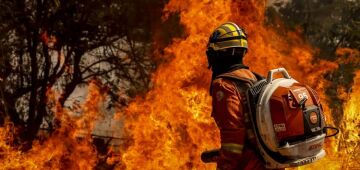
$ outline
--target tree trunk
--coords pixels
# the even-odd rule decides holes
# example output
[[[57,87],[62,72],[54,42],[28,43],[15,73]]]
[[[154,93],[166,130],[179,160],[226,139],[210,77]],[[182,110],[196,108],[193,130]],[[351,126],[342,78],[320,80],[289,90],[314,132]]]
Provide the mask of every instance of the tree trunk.
[[[81,82],[82,82],[82,76],[80,68],[80,64],[81,58],[83,55],[85,53],[79,50],[77,50],[75,51],[74,60],[74,64],[73,62],[74,71],[73,76],[71,82],[66,85],[64,91],[59,99],[61,106],[64,106],[65,102],[67,99],[72,93],[75,89],[77,85]]]

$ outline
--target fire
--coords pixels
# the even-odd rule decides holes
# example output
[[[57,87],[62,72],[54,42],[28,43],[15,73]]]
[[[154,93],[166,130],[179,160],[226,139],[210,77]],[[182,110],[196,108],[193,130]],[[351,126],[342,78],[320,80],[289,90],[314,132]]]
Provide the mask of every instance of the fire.
[[[200,153],[205,150],[214,148],[219,146],[219,134],[213,121],[210,116],[211,109],[210,104],[211,100],[208,95],[209,77],[210,72],[206,69],[206,61],[204,55],[205,47],[209,35],[213,29],[221,23],[229,20],[231,12],[231,1],[170,1],[165,8],[165,13],[174,12],[180,10],[181,14],[181,21],[186,26],[186,30],[189,35],[185,40],[175,40],[171,46],[167,47],[165,57],[169,58],[173,58],[172,61],[159,67],[153,78],[154,88],[143,98],[139,98],[128,107],[125,122],[125,130],[129,133],[133,140],[132,144],[122,156],[122,159],[127,169],[214,169],[214,165],[206,165],[200,162]]]
[[[86,100],[82,105],[82,111],[81,116],[75,116],[71,111],[61,107],[55,100],[59,97],[54,90],[49,90],[47,95],[51,98],[50,104],[54,104],[54,111],[56,115],[57,122],[59,127],[48,137],[44,141],[40,140],[36,141],[32,149],[24,153],[13,148],[10,144],[9,140],[3,140],[13,133],[10,125],[8,129],[1,128],[0,131],[0,155],[0,169],[93,169],[98,161],[97,154],[95,148],[92,144],[92,139],[90,135],[91,129],[93,129],[95,120],[102,118],[99,105],[103,100],[99,87],[93,82],[89,82],[89,91]]]
[[[57,40],[55,36],[56,35],[48,35],[48,33],[49,32],[45,31],[40,34],[40,38],[41,40],[44,44],[45,45],[50,48],[54,48],[55,44],[56,46]]]
[[[343,57],[338,58],[337,62],[346,64],[351,63],[359,64],[360,62],[360,51],[358,49],[344,48],[340,48],[336,50],[336,54]]]
[[[186,39],[175,39],[172,44],[165,49],[165,54],[160,56],[170,61],[159,66],[152,78],[153,88],[144,96],[137,97],[124,112],[117,113],[125,119],[124,131],[131,140],[128,147],[122,153],[120,158],[123,164],[119,166],[128,170],[139,169],[149,170],[176,169],[215,169],[215,164],[205,164],[201,162],[200,155],[203,151],[219,147],[219,133],[211,115],[211,99],[209,95],[210,72],[206,67],[205,51],[208,38],[214,28],[227,21],[232,21],[244,27],[248,34],[249,50],[244,62],[254,71],[266,75],[268,70],[279,67],[285,67],[294,78],[309,85],[318,91],[326,112],[327,120],[331,123],[330,111],[324,91],[329,83],[323,78],[324,74],[336,68],[337,64],[326,61],[314,59],[314,50],[301,39],[298,33],[268,27],[264,24],[265,18],[265,1],[259,1],[255,0],[234,2],[230,0],[170,0],[164,10],[164,19],[172,13],[180,12],[181,22],[186,30]],[[59,97],[54,91],[49,90],[50,104],[54,105],[54,110],[59,127],[50,136],[35,142],[31,151],[23,152],[16,149],[11,145],[16,129],[10,124],[0,130],[0,169],[94,169],[99,160],[96,150],[92,143],[90,132],[94,127],[94,122],[102,117],[99,105],[104,99],[99,88],[95,82],[90,82],[88,96],[81,109],[81,116],[77,116],[72,111],[62,107],[54,101]],[[326,143],[328,156],[320,161],[308,166],[301,167],[295,169],[312,169],[326,166],[330,169],[343,169],[360,166],[356,160],[359,149],[359,128],[360,116],[358,116],[360,97],[360,72],[357,72],[353,88],[345,107],[342,127],[343,131],[338,139],[328,139]],[[338,50],[338,54],[347,53],[348,49]],[[42,38],[48,44],[48,37],[45,33]],[[108,162],[116,162],[117,160],[108,160]]]
[[[208,92],[210,72],[206,68],[206,62],[205,51],[208,37],[217,26],[227,21],[233,21],[243,26],[248,33],[250,49],[245,59],[245,64],[249,65],[252,70],[264,74],[271,69],[279,67],[285,67],[295,79],[308,84],[319,91],[324,104],[328,119],[331,119],[324,92],[327,83],[322,75],[327,72],[336,68],[337,64],[321,60],[313,62],[313,56],[314,50],[309,46],[295,33],[287,33],[282,35],[275,30],[264,26],[265,13],[265,1],[244,1],[234,2],[226,0],[213,1],[203,0],[171,0],[163,10],[167,14],[180,11],[181,22],[185,27],[188,36],[184,39],[178,39],[165,49],[166,53],[163,58],[171,58],[170,62],[160,66],[153,76],[153,89],[144,97],[139,97],[129,106],[125,115],[125,129],[127,133],[133,140],[129,147],[121,157],[127,169],[215,169],[215,165],[204,165],[199,158],[202,151],[219,147],[219,135],[216,127],[210,115],[211,110],[210,105],[211,100]],[[329,142],[330,147],[335,142]]]
[[[345,129],[340,136],[341,143],[339,143],[339,148],[341,148],[343,155],[347,156],[342,157],[343,165],[342,169],[348,169],[352,167],[360,167],[360,164],[358,160],[360,151],[360,130],[359,132],[360,126],[360,71],[357,71],[354,79],[354,83],[352,89],[349,99],[344,106],[345,106],[344,113],[343,122],[340,129]]]

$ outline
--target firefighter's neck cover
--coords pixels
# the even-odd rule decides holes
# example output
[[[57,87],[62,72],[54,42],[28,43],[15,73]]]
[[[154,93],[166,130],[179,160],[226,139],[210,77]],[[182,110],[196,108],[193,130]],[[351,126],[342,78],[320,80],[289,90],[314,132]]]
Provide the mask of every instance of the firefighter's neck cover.
[[[247,69],[239,69],[218,75],[213,79],[211,94],[213,99],[212,103],[213,109],[212,115],[216,122],[220,130],[221,140],[221,146],[217,161],[219,169],[249,169],[282,168],[298,166],[311,163],[325,156],[323,148],[324,139],[326,135],[324,131],[325,123],[323,111],[318,96],[314,90],[307,86],[298,82],[289,76],[285,68],[270,70],[267,79],[263,79],[255,75]],[[281,73],[283,78],[274,79],[272,75],[276,73]]]

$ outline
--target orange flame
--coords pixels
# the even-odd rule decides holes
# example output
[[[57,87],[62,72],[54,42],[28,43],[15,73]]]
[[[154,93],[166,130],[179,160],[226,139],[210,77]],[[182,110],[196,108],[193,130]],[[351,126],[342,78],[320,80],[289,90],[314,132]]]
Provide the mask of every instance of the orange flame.
[[[319,92],[325,109],[328,122],[332,122],[324,91],[329,83],[323,78],[324,74],[336,68],[337,64],[321,60],[315,60],[313,56],[314,50],[303,41],[297,33],[278,30],[265,26],[265,2],[255,0],[234,2],[230,0],[219,0],[215,1],[203,0],[171,0],[164,9],[165,17],[171,13],[180,12],[181,22],[186,29],[187,37],[183,39],[175,39],[172,44],[165,49],[165,53],[162,57],[170,59],[169,63],[162,64],[152,76],[153,87],[146,96],[136,98],[134,102],[130,104],[125,113],[117,114],[125,117],[125,134],[131,138],[130,145],[120,157],[123,164],[117,168],[153,170],[172,169],[215,169],[215,165],[202,163],[199,156],[202,151],[219,147],[219,133],[215,124],[210,115],[211,109],[210,105],[211,99],[208,93],[208,89],[210,82],[210,71],[206,69],[206,62],[205,51],[208,38],[214,28],[227,21],[234,21],[245,28],[249,36],[249,51],[245,59],[245,64],[249,65],[252,70],[265,75],[268,70],[279,67],[285,67],[294,78],[311,86]],[[37,141],[29,152],[22,153],[11,146],[13,126],[9,124],[4,128],[0,128],[0,169],[93,169],[99,160],[95,149],[91,142],[90,133],[94,127],[94,122],[102,117],[98,105],[104,100],[97,85],[91,81],[87,98],[82,107],[82,116],[77,116],[71,111],[61,107],[55,102],[52,102],[60,127],[49,137],[41,141]],[[356,161],[359,151],[359,130],[360,73],[358,71],[351,94],[345,106],[343,122],[341,126],[343,130],[338,140],[334,139],[327,140],[327,157],[316,163],[295,169],[310,169],[326,167],[330,169],[347,169],[360,167]],[[54,101],[58,98],[56,92],[49,90],[48,96]],[[346,53],[353,55],[352,51],[347,49],[337,50],[339,55]],[[42,34],[44,44],[48,43],[47,34]],[[116,158],[112,157],[108,162],[116,162]],[[342,88],[338,91],[347,91]],[[344,94],[342,98],[348,98]]]
[[[249,36],[249,52],[245,59],[245,64],[249,65],[252,70],[265,74],[268,70],[279,67],[285,67],[295,79],[308,84],[320,92],[327,114],[328,119],[330,119],[329,109],[326,105],[326,99],[323,91],[328,83],[321,77],[325,73],[338,67],[335,63],[319,60],[314,62],[313,49],[309,46],[295,33],[286,33],[282,35],[271,28],[264,26],[265,10],[265,1],[246,1],[234,2],[227,0],[212,1],[204,0],[171,0],[164,9],[167,15],[173,12],[180,12],[181,22],[185,27],[188,36],[184,39],[178,39],[165,49],[166,53],[163,57],[173,59],[168,63],[160,66],[153,76],[154,87],[144,98],[138,97],[129,107],[125,116],[125,130],[132,137],[133,141],[122,157],[127,169],[215,169],[214,164],[206,165],[200,161],[199,157],[202,151],[219,147],[219,135],[216,127],[210,115],[211,110],[208,90],[210,73],[206,68],[205,50],[208,38],[214,28],[227,21],[234,21],[244,27]]]
[[[89,91],[86,100],[82,106],[82,111],[81,116],[75,116],[71,111],[61,107],[59,103],[54,103],[58,97],[57,93],[49,89],[47,94],[52,101],[51,103],[55,104],[54,109],[60,127],[49,137],[43,141],[36,141],[31,150],[27,152],[23,153],[14,149],[4,140],[0,140],[0,169],[93,169],[98,161],[96,150],[92,144],[92,140],[90,133],[94,126],[94,122],[101,117],[101,113],[99,109],[99,104],[104,100],[99,89],[92,81],[89,85]],[[11,134],[8,129],[0,128],[0,138],[5,140],[7,135]]]
[[[349,63],[360,64],[360,51],[358,49],[344,48],[340,48],[336,50],[336,55],[341,57],[339,58],[338,58],[337,62],[340,63],[348,64]]]
[[[340,135],[340,141],[339,146],[342,150],[344,157],[342,157],[343,164],[342,165],[342,169],[360,168],[360,162],[358,161],[360,150],[360,130],[359,132],[360,126],[360,71],[357,71],[354,79],[354,83],[352,89],[349,99],[345,104],[344,115],[342,122],[341,129],[344,129]]]
[[[50,48],[53,48],[57,42],[57,40],[55,36],[56,35],[48,35],[48,33],[49,32],[45,31],[40,34],[40,38],[41,40],[44,44],[45,45]]]

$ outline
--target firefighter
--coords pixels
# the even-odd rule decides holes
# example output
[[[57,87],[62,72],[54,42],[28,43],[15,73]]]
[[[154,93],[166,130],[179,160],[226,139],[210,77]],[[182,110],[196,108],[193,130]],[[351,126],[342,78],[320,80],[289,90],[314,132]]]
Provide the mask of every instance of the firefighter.
[[[229,22],[223,24],[214,30],[209,40],[206,51],[208,62],[208,66],[212,71],[212,81],[210,91],[212,98],[212,115],[220,131],[221,141],[220,156],[216,161],[218,170],[258,170],[265,169],[265,166],[260,155],[256,151],[256,140],[253,132],[251,128],[251,123],[249,119],[245,92],[247,85],[246,81],[256,81],[256,76],[250,71],[248,67],[243,64],[243,59],[248,49],[247,36],[243,29],[234,23]],[[236,82],[228,78],[222,78],[222,75],[228,75],[225,77],[234,77],[246,80],[242,82],[238,81]]]

